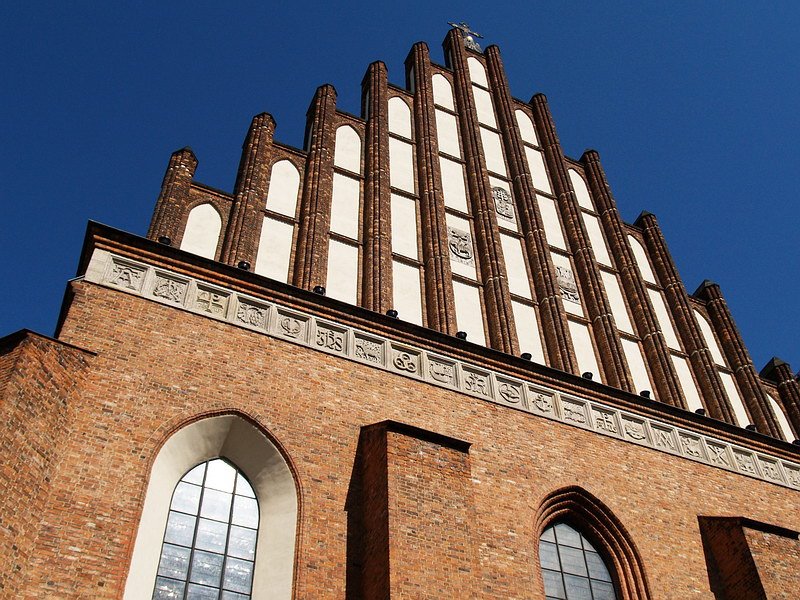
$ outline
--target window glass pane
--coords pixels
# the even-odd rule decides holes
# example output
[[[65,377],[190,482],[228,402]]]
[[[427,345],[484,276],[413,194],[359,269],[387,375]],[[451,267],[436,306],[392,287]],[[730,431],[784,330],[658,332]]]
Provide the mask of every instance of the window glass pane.
[[[247,496],[255,499],[255,495],[250,485],[244,477],[240,474],[237,475],[236,490],[236,494]]]
[[[591,584],[594,600],[616,600],[614,589],[612,584],[608,582],[602,582],[591,580]]]
[[[580,548],[582,547],[580,534],[573,528],[563,523],[555,526],[555,531],[558,544],[568,546]]]
[[[189,563],[190,549],[168,544],[164,544],[162,550],[161,558],[158,571],[158,575],[169,577],[185,581],[187,576]]]
[[[153,600],[249,600],[251,590],[258,530],[259,509],[257,500],[250,484],[236,468],[220,458],[193,467],[176,486],[173,494],[159,562],[158,574],[153,591]]]
[[[546,570],[542,570],[545,587],[545,593],[550,597],[562,599],[566,598],[561,573]]]
[[[592,600],[592,595],[588,579],[571,575],[564,575],[564,580],[567,600]]]
[[[596,552],[586,552],[586,559],[589,571],[589,577],[607,582],[613,581],[601,557]]]
[[[165,536],[165,542],[187,546],[191,546],[193,538],[196,518],[185,514],[170,511]]]
[[[217,459],[208,463],[205,485],[210,488],[226,492],[233,492],[234,482],[237,474],[235,469],[228,463],[221,459]]]
[[[233,516],[232,522],[237,525],[254,528],[258,528],[258,507],[255,499],[248,498],[241,496],[235,496]]]
[[[192,560],[190,581],[204,585],[219,586],[222,570],[224,555],[210,553],[201,551],[195,551]]]
[[[203,496],[201,512],[201,516],[221,521],[228,521],[230,517],[230,507],[232,494],[210,489],[206,489]]]
[[[559,554],[561,562],[562,570],[567,573],[584,576],[589,576],[586,567],[583,555],[583,550],[564,546],[558,546]]]
[[[153,600],[175,600],[183,597],[185,586],[185,582],[167,579],[162,577],[157,577],[156,584],[153,596]]]
[[[239,558],[254,560],[257,530],[235,526],[231,526],[230,537],[228,547],[228,555]]]
[[[542,533],[539,545],[539,553],[547,600],[557,599],[576,600],[616,600],[615,588],[607,566],[601,557],[581,533],[565,523],[560,523],[547,529]]]
[[[182,480],[182,481],[199,485],[202,485],[206,467],[207,462],[197,466],[187,473]]]
[[[171,509],[178,511],[196,515],[198,510],[201,488],[200,486],[182,482],[176,487],[173,497]]]
[[[228,525],[225,523],[204,519],[200,519],[196,538],[195,547],[202,550],[206,550],[219,553],[224,553],[225,549]]]
[[[249,593],[252,579],[253,562],[230,558],[226,560],[225,571],[225,576],[223,586],[226,590]]]
[[[187,600],[217,600],[219,592],[217,588],[210,587],[194,584],[189,584],[187,592]]]
[[[556,545],[545,541],[541,541],[539,551],[540,560],[542,568],[545,569],[560,570],[560,566],[556,549]]]

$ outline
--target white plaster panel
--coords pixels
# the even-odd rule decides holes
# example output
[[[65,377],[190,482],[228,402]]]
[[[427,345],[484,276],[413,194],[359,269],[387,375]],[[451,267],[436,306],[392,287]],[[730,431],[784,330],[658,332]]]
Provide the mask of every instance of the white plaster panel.
[[[394,138],[389,138],[390,185],[414,194],[415,190],[414,181],[413,152],[411,144],[402,141]]]
[[[388,124],[390,132],[410,139],[412,136],[411,112],[407,103],[401,97],[393,97],[388,100]]]
[[[347,125],[339,127],[336,132],[334,159],[334,165],[341,168],[357,173],[361,173],[361,138],[353,127]]]
[[[563,233],[555,200],[547,197],[537,195],[537,200],[541,214],[547,240],[549,244],[561,249],[567,250],[566,242]]]
[[[434,102],[439,105],[454,111],[455,109],[453,98],[452,87],[447,78],[441,74],[438,73],[433,75],[432,79]]]
[[[588,188],[584,179],[576,170],[570,168],[568,171],[569,176],[579,204],[583,208],[594,211],[594,208]]]
[[[677,374],[689,410],[695,411],[703,406],[698,388],[692,376],[689,364],[687,359],[674,355],[670,355]]]
[[[272,211],[291,217],[295,217],[299,191],[300,173],[290,160],[282,160],[275,163],[272,168],[268,193],[265,207]]]
[[[416,207],[416,200],[392,193],[391,201],[392,252],[414,259],[418,258]]]
[[[709,349],[713,359],[719,366],[726,366],[721,350],[718,344],[710,323],[697,309],[693,309],[695,317],[707,346]]]
[[[456,157],[461,157],[456,116],[436,108],[435,113],[437,132],[437,137],[439,150]]]
[[[473,264],[466,264],[455,260],[451,254],[450,261],[452,272],[474,280],[476,279],[476,269],[477,261],[473,260]],[[447,212],[446,217],[446,222],[447,226],[462,231],[471,233],[470,222]],[[472,246],[473,257],[475,256],[474,237]]]
[[[658,322],[668,346],[673,349],[680,350],[681,348],[669,314],[668,310],[661,292],[648,288],[648,293],[656,315]]]
[[[571,261],[568,257],[558,253],[552,252],[551,253],[552,260],[555,267],[561,267],[572,271],[577,284],[577,276],[574,271]],[[568,300],[564,300],[562,295],[562,302],[566,312],[580,316],[584,316],[582,305]]]
[[[532,298],[529,280],[520,240],[511,236],[502,233],[500,237],[508,278],[509,288],[511,292],[528,299]]]
[[[190,211],[182,240],[179,249],[210,259],[215,258],[222,222],[220,215],[211,204],[205,203],[195,207]]]
[[[781,406],[771,395],[767,394],[767,397],[785,440],[790,442],[797,438],[792,431],[790,424]]]
[[[418,268],[393,260],[393,308],[398,311],[400,319],[420,325],[423,325],[422,316],[421,283]]]
[[[613,266],[605,242],[599,219],[593,215],[582,212],[582,216],[592,248],[592,251],[597,262],[607,266]]]
[[[482,311],[480,302],[479,291],[477,287],[465,284],[457,281],[453,281],[453,287],[458,331],[465,331],[468,335],[468,341],[480,344],[485,346],[485,335],[483,325]]]
[[[360,207],[360,181],[356,179],[335,172],[333,178],[330,230],[355,240],[359,240],[359,232],[358,228]]]
[[[620,338],[627,363],[630,370],[636,393],[645,390],[653,391],[653,387],[650,381],[640,347],[638,343],[634,341],[624,338]]]
[[[745,428],[750,422],[749,418],[742,399],[735,382],[732,376],[726,372],[720,371],[719,375],[729,400],[738,425]]]
[[[543,156],[541,152],[526,146],[525,152],[533,182],[535,188],[548,193],[552,193],[552,189],[550,185]]]
[[[284,282],[288,282],[288,272],[291,254],[294,226],[290,224],[266,216],[263,221],[255,264],[253,272]]]
[[[467,62],[471,81],[488,88],[488,83],[485,69],[482,63],[476,58],[471,56],[467,58]]]
[[[469,212],[468,208],[463,165],[444,157],[440,157],[440,167],[444,200],[445,206],[465,213]]]
[[[357,304],[358,268],[358,248],[335,240],[330,240],[327,270],[326,293],[330,297],[353,304]]]
[[[530,118],[524,111],[518,109],[514,111],[520,130],[521,136],[524,141],[535,145],[539,145],[533,122]]]
[[[641,274],[644,280],[650,283],[656,284],[658,283],[653,272],[644,247],[642,245],[635,237],[628,235],[628,240],[638,267]]]
[[[601,276],[606,293],[611,305],[612,313],[618,329],[627,333],[634,334],[634,330],[627,311],[619,281],[616,275],[601,270]]]
[[[519,231],[517,215],[517,207],[515,202],[513,202],[513,194],[507,181],[496,178],[492,176],[489,176],[489,180],[491,188],[498,187],[503,189],[512,197],[513,215],[513,219],[510,220],[498,213],[497,216],[499,226],[516,231]]]
[[[594,374],[594,380],[601,381],[601,376],[594,351],[588,326],[568,319],[568,324],[579,369],[581,373],[590,372]]]
[[[476,107],[478,119],[479,123],[496,128],[497,126],[491,97],[488,91],[485,90],[476,86],[472,86],[472,89]]]
[[[521,353],[527,352],[531,354],[534,361],[545,365],[544,353],[538,326],[536,311],[532,306],[512,300],[512,306]]]
[[[480,132],[486,163],[487,169],[504,176],[506,175],[506,170],[503,155],[501,140],[499,134],[481,127]]]

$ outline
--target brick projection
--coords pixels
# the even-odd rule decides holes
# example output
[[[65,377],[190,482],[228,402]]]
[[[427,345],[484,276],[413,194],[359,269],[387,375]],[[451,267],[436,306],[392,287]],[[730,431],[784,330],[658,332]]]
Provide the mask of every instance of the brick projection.
[[[129,576],[135,548],[158,554],[162,535],[138,528],[158,497],[169,497],[182,472],[162,491],[164,455],[187,425],[218,415],[239,415],[269,439],[294,482],[298,517],[272,525],[295,534],[281,575],[258,565],[256,599],[478,598],[487,600],[545,598],[537,546],[543,529],[562,520],[581,530],[610,566],[619,599],[794,598],[799,584],[800,446],[790,443],[800,430],[800,393],[792,367],[775,358],[758,374],[717,285],[705,283],[694,296],[686,293],[654,216],[644,213],[634,225],[622,222],[596,152],[575,160],[564,157],[547,102],[539,93],[527,103],[511,97],[497,47],[475,52],[454,29],[444,41],[448,65],[434,63],[424,42],[414,45],[405,63],[406,88],[391,85],[384,63],[370,64],[362,84],[362,118],[340,111],[332,86],[319,87],[309,109],[305,151],[275,142],[276,123],[266,112],[255,117],[248,130],[234,192],[217,191],[194,180],[198,160],[188,147],[172,154],[146,239],[90,223],[75,280],[70,281],[55,340],[25,331],[0,339],[0,594],[9,598],[150,598],[155,576]],[[193,208],[210,203],[222,221],[213,259],[179,250]],[[421,326],[384,314],[414,278],[391,270],[400,264],[418,275]],[[283,226],[285,276],[278,281],[238,266],[270,255],[272,224]],[[352,305],[310,290],[347,271],[358,300]],[[360,137],[360,154],[343,162],[336,129],[347,125]],[[484,326],[486,346],[454,337],[464,319]],[[395,97],[407,103],[411,120],[400,135],[388,102]],[[287,160],[297,168],[297,186],[275,182],[274,163]],[[444,122],[453,122],[461,157],[440,151]],[[357,253],[356,264],[328,265],[334,242]],[[544,362],[515,357],[537,330]],[[343,205],[360,219],[351,238],[336,230]],[[592,381],[581,377],[577,358],[593,352],[600,371]],[[453,165],[463,169],[466,203],[453,204]],[[469,241],[450,239],[447,219],[469,224]],[[336,176],[358,183],[359,198],[343,201]],[[418,243],[415,256],[399,255],[395,237],[407,234]],[[474,277],[455,258],[453,247],[474,256]],[[634,377],[650,378],[651,399],[635,393]],[[274,184],[282,190],[282,213],[267,205]],[[396,187],[398,169],[410,169],[414,186]],[[574,325],[587,331],[590,348],[571,338]],[[456,289],[475,291],[470,315]],[[498,184],[510,192],[510,208],[494,193]],[[285,594],[268,586],[278,574],[286,583]],[[282,509],[262,499],[262,514]],[[687,410],[693,396],[706,413]],[[409,207],[395,221],[394,206]],[[737,419],[743,410],[755,429]],[[616,277],[619,290],[605,288]]]

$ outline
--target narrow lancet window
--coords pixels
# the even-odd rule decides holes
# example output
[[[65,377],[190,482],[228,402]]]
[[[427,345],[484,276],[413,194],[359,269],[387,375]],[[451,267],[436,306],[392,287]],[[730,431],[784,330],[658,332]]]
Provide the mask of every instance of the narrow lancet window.
[[[201,599],[206,600],[245,600],[251,598],[251,594],[259,516],[258,502],[251,486],[240,471],[223,459],[214,459],[194,467],[180,480],[173,494],[160,559],[153,600]]]
[[[617,596],[611,575],[603,559],[592,544],[577,530],[564,522],[548,527],[542,534],[539,547],[539,555],[547,600],[616,600]]]

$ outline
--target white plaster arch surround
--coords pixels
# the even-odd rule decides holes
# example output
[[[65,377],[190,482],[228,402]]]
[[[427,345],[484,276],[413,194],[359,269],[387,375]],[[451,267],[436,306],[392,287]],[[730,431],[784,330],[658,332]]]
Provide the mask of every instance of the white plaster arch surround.
[[[292,591],[298,511],[298,490],[289,464],[275,445],[255,426],[239,415],[228,414],[200,419],[177,430],[163,445],[153,462],[124,593],[124,600],[150,600],[152,596],[171,498],[177,484],[186,472],[198,464],[217,457],[225,457],[244,473],[252,485],[259,504],[260,515],[252,593],[252,600],[290,600]]]

